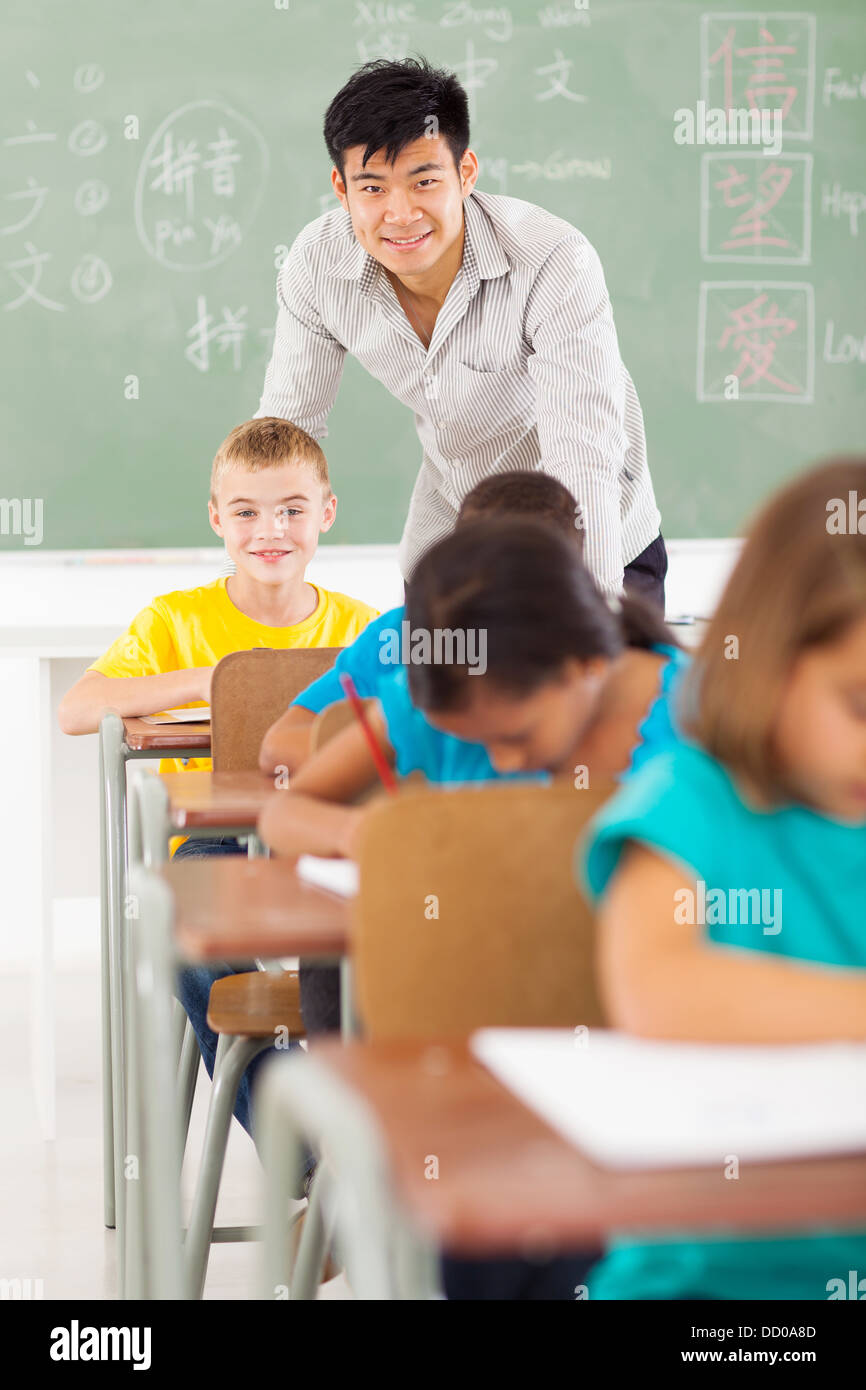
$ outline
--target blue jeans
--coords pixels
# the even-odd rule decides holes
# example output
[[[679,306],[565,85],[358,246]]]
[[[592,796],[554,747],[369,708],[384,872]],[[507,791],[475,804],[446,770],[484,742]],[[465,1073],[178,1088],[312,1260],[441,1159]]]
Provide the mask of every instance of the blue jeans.
[[[204,965],[181,967],[177,974],[176,993],[193,1027],[208,1074],[212,1080],[218,1039],[206,1022],[211,988],[215,981],[233,974],[247,973],[256,969],[255,962],[234,966],[226,962],[214,962]],[[275,1044],[261,1052],[249,1063],[241,1078],[234,1107],[234,1115],[253,1138],[251,1115],[252,1094],[261,1067],[267,1064],[275,1050]],[[189,838],[175,850],[174,860],[247,853],[235,837]],[[308,1173],[315,1165],[311,1154],[304,1170]],[[289,1048],[298,1048],[298,1041],[290,1041]]]

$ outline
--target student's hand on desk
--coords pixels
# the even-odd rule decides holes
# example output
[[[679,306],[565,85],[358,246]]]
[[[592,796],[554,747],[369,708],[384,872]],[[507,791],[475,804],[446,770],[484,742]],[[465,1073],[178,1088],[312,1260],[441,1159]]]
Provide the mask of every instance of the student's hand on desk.
[[[284,858],[295,858],[304,853],[325,857],[344,857],[349,853],[348,846],[352,843],[355,822],[360,815],[360,810],[284,790],[277,791],[268,799],[259,816],[257,834],[274,853]]]

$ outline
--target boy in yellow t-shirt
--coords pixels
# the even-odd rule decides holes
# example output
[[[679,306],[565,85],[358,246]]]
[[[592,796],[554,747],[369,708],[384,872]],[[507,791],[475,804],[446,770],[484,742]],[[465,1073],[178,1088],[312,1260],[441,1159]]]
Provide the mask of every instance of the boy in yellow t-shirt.
[[[66,694],[59,709],[59,723],[65,733],[95,733],[104,711],[112,709],[124,716],[152,714],[169,708],[208,705],[214,666],[227,654],[256,647],[283,648],[350,645],[378,612],[368,604],[305,582],[305,570],[315,554],[319,534],[334,525],[337,501],[331,490],[326,458],[316,441],[289,421],[266,416],[237,425],[220,447],[213,462],[208,509],[212,528],[224,541],[237,573],[188,590],[180,590],[155,598]],[[189,759],[187,768],[210,769],[210,759]],[[162,770],[185,770],[179,761],[167,759],[161,764]]]
[[[212,528],[224,541],[237,573],[190,590],[180,590],[155,598],[67,693],[59,709],[59,724],[65,733],[95,733],[104,712],[112,709],[124,716],[141,716],[170,708],[209,705],[212,674],[217,661],[233,652],[257,647],[282,648],[350,645],[379,611],[361,601],[311,585],[303,575],[316,550],[319,534],[334,525],[337,501],[331,490],[326,458],[318,444],[306,432],[283,419],[268,417],[249,420],[235,428],[219,448],[212,467],[209,513]],[[227,965],[182,968],[176,990],[192,1023],[209,1073],[212,1077],[217,1039],[205,1022],[212,981],[234,971]],[[219,837],[179,843],[178,857],[241,852],[237,840]],[[249,1131],[251,1083],[267,1052],[254,1059],[243,1076],[235,1104],[235,1115]],[[210,769],[210,759],[189,759],[188,768]],[[162,761],[161,769],[184,771],[184,765],[171,759]]]

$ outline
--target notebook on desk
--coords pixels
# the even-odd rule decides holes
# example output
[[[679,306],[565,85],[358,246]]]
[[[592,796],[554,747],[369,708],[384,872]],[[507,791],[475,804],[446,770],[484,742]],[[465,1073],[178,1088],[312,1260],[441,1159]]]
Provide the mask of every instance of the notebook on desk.
[[[306,854],[300,856],[297,862],[297,872],[299,877],[316,886],[346,897],[356,896],[359,890],[359,865],[350,859],[321,857]]]
[[[195,722],[209,722],[211,718],[211,709],[208,705],[194,708],[176,708],[141,717],[143,723],[158,725]]]
[[[473,1053],[499,1081],[566,1139],[600,1164],[618,1169],[723,1164],[729,1154],[743,1162],[866,1151],[866,1044],[835,1043],[758,1046],[678,1043],[639,1039],[603,1029],[576,1034],[568,1030],[488,1029],[476,1033],[470,1041]]]

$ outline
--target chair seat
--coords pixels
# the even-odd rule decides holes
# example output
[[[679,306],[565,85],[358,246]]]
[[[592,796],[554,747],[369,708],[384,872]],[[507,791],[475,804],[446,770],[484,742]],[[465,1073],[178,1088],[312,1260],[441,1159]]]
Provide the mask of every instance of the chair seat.
[[[285,1028],[293,1037],[304,1036],[304,1029],[300,1006],[299,976],[297,971],[286,971],[278,975],[261,971],[230,975],[215,981],[211,988],[207,1016],[207,1024],[215,1033],[251,1037],[271,1036],[279,1028]]]

